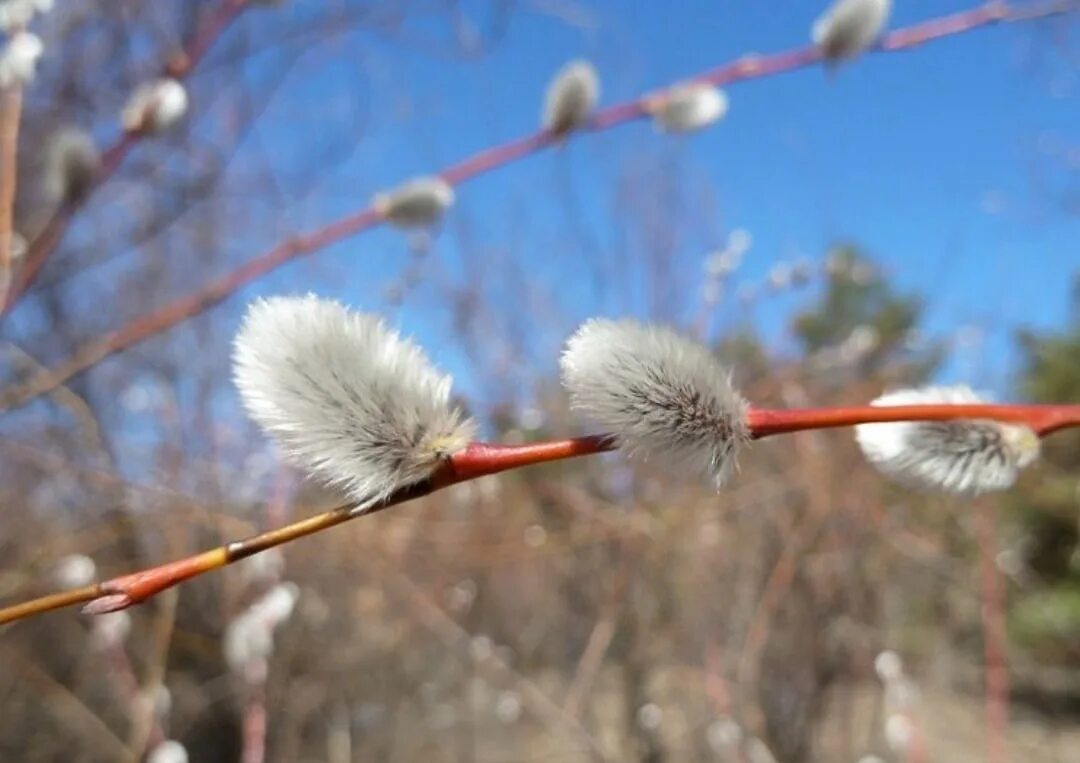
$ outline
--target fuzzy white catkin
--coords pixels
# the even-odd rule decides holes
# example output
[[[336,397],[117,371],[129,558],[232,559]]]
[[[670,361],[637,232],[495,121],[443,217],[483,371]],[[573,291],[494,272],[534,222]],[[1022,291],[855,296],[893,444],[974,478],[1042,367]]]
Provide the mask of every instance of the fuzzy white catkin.
[[[746,755],[748,763],[777,763],[776,758],[764,741],[757,737],[753,737],[746,742]]]
[[[252,610],[256,612],[258,617],[270,623],[275,627],[288,620],[292,614],[299,596],[299,589],[294,583],[279,583],[272,588],[257,602],[252,606]]]
[[[702,129],[721,119],[728,111],[728,99],[725,93],[714,86],[703,83],[695,83],[672,88],[652,111],[657,128],[663,131],[673,133],[684,133]]]
[[[121,646],[126,641],[131,629],[131,621],[129,613],[123,610],[94,616],[90,636],[91,647],[99,651],[103,651]]]
[[[412,179],[389,191],[376,194],[373,200],[373,205],[380,215],[393,225],[403,229],[418,229],[431,227],[439,222],[445,213],[454,204],[455,196],[453,188],[442,178],[433,176]]]
[[[10,37],[0,56],[0,87],[6,87],[26,85],[34,78],[38,61],[44,50],[43,44],[40,38],[33,34],[25,31],[20,31]]]
[[[0,29],[5,32],[18,28],[23,28],[32,21],[35,14],[49,12],[53,6],[53,0],[0,0]]]
[[[465,447],[473,437],[474,425],[449,403],[452,378],[435,370],[419,347],[389,328],[378,316],[350,311],[339,303],[311,296],[261,299],[250,306],[234,344],[234,378],[248,413],[275,440],[292,459],[325,482],[344,490],[363,508],[378,503],[400,489],[427,479],[446,458]]]
[[[891,0],[838,0],[813,24],[811,38],[828,60],[836,60],[853,57],[863,52],[872,45],[885,27],[891,11]]]
[[[16,231],[12,231],[10,243],[10,257],[13,264],[18,263],[26,254],[28,247],[28,243],[24,237]]]
[[[167,719],[172,707],[172,696],[170,690],[161,683],[155,686],[142,688],[138,693],[135,700],[140,712],[150,711],[159,719]]]
[[[1036,460],[1041,449],[1037,434],[1025,426],[1005,424],[987,420],[952,420],[863,424],[856,427],[856,438],[865,456],[883,473],[911,487],[961,494],[976,494],[1007,489],[1014,484],[1020,471]],[[939,404],[975,404],[983,402],[970,388],[962,386],[907,389],[889,393],[872,402],[876,406]]]
[[[274,640],[274,631],[289,619],[299,597],[299,588],[293,583],[281,583],[266,593],[233,619],[226,628],[223,647],[226,662],[236,675],[248,676],[253,665],[264,663],[273,654]]]
[[[51,137],[46,147],[43,184],[45,192],[54,202],[71,203],[81,200],[89,190],[100,168],[101,158],[92,138],[84,131],[70,127],[62,129]]]
[[[884,735],[887,746],[895,753],[904,754],[911,748],[915,735],[915,730],[913,722],[908,716],[900,713],[895,713],[888,716],[884,725]]]
[[[562,67],[555,75],[548,87],[542,113],[542,126],[556,135],[564,135],[583,126],[587,121],[599,98],[600,86],[598,74],[590,62],[583,60],[574,60]]]
[[[875,657],[874,664],[874,668],[880,680],[885,683],[900,680],[903,676],[903,665],[901,657],[894,651],[890,650],[884,650]]]
[[[152,132],[160,132],[169,128],[175,124],[185,115],[188,105],[187,91],[182,83],[172,78],[164,78],[141,84],[133,92],[121,113],[121,125],[128,131],[146,130]]]
[[[64,557],[58,562],[54,571],[54,577],[58,586],[64,589],[78,588],[90,584],[96,576],[96,565],[92,559],[82,554],[72,554]]]
[[[599,425],[606,427],[627,452],[655,461],[678,473],[709,476],[718,488],[732,472],[738,448],[748,439],[746,420],[747,404],[731,385],[730,374],[705,347],[667,328],[642,324],[632,319],[618,320],[593,319],[586,322],[568,341],[561,359],[563,385],[569,393],[572,407]]]
[[[188,763],[189,757],[185,747],[180,743],[174,740],[165,740],[154,747],[147,757],[147,763]]]
[[[256,586],[269,584],[280,580],[285,568],[285,557],[280,548],[271,548],[243,560],[240,565],[240,570],[242,578],[247,585]]]
[[[725,754],[741,743],[743,736],[742,729],[734,719],[728,716],[722,716],[711,722],[706,731],[706,740],[713,751],[718,754]]]

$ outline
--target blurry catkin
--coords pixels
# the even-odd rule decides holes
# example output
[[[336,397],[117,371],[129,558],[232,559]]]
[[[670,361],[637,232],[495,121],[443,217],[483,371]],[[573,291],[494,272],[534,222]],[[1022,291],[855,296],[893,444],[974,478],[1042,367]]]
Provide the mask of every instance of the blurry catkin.
[[[271,548],[247,558],[240,565],[241,576],[246,585],[253,586],[262,586],[272,584],[280,580],[285,571],[285,558],[281,548]]]
[[[891,0],[838,0],[813,24],[811,38],[826,59],[833,61],[857,56],[872,45],[884,29],[891,11]]]
[[[563,385],[569,393],[572,407],[599,425],[607,428],[625,450],[684,474],[706,475],[719,487],[730,475],[739,447],[749,438],[746,422],[747,404],[731,385],[730,374],[705,347],[669,329],[627,320],[592,319],[585,323],[568,341],[561,359]]]
[[[1036,433],[1027,427],[988,420],[949,420],[862,424],[856,427],[856,438],[864,454],[880,471],[902,483],[917,488],[963,494],[976,494],[1007,489],[1014,484],[1020,471],[1038,459],[1041,444]],[[976,404],[983,401],[966,386],[907,389],[889,393],[872,402],[876,406],[939,404]]]
[[[44,50],[41,39],[34,34],[24,31],[19,31],[9,38],[3,50],[0,54],[0,88],[26,85],[34,78],[38,61]]]
[[[17,263],[26,255],[29,245],[24,236],[16,231],[12,231],[10,245],[10,257],[13,264]]]
[[[261,680],[265,679],[265,662],[272,656],[274,644],[274,632],[290,619],[299,596],[299,589],[294,583],[278,583],[228,623],[224,636],[223,650],[227,665],[238,676]]]
[[[147,763],[188,763],[189,757],[186,748],[180,743],[174,740],[165,740],[160,743],[151,750],[146,759]]]
[[[753,737],[747,740],[745,747],[746,756],[748,763],[777,763],[776,758],[770,749],[764,741],[757,737]]]
[[[93,582],[96,575],[96,566],[93,560],[83,554],[71,554],[62,558],[57,564],[54,570],[54,578],[58,586],[63,589],[71,589],[85,586]]]
[[[121,112],[121,123],[124,129],[130,132],[140,131],[161,132],[173,126],[185,115],[188,105],[188,96],[184,85],[177,80],[170,78],[164,78],[139,85],[132,94]]]
[[[438,223],[449,208],[453,205],[455,198],[454,190],[444,179],[435,176],[412,179],[389,191],[376,194],[373,200],[373,206],[380,216],[396,227],[404,229],[417,229],[430,227]]]
[[[728,100],[726,94],[714,86],[703,83],[693,83],[673,88],[650,104],[649,109],[659,130],[671,133],[682,133],[695,131],[706,127],[721,119],[728,111]]]
[[[596,70],[590,62],[583,60],[575,60],[565,65],[556,73],[547,90],[542,116],[542,126],[557,136],[564,136],[581,127],[586,123],[599,98],[600,84]]]
[[[7,32],[13,29],[20,29],[26,27],[33,19],[35,15],[39,13],[43,14],[51,10],[53,6],[53,0],[0,0],[0,30]]]
[[[906,755],[912,747],[915,737],[915,729],[913,721],[906,714],[898,713],[892,713],[886,719],[884,725],[884,735],[887,746],[895,753],[899,755]]]
[[[54,134],[46,145],[43,182],[45,192],[52,201],[65,204],[74,204],[82,200],[90,189],[100,168],[101,159],[93,140],[87,133],[76,128],[65,128]]]
[[[101,615],[95,616],[92,621],[92,628],[89,636],[91,645],[96,651],[105,651],[122,646],[130,633],[131,627],[131,619],[128,612],[122,610]]]
[[[350,311],[339,303],[311,296],[259,299],[249,309],[234,344],[234,378],[248,413],[294,461],[325,482],[344,490],[360,507],[371,507],[404,487],[426,480],[449,457],[471,441],[475,425],[449,403],[452,378],[435,370],[419,346],[399,336],[377,316]]]
[[[895,651],[889,650],[884,650],[875,657],[874,664],[875,671],[879,678],[884,683],[900,680],[904,674],[902,659]]]

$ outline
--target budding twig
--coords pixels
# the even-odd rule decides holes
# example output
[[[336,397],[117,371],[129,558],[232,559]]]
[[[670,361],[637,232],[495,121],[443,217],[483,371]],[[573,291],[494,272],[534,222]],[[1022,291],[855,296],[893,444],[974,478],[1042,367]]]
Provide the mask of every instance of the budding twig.
[[[101,166],[87,192],[72,203],[61,205],[52,215],[28,247],[25,257],[6,294],[0,295],[0,319],[10,312],[32,284],[44,263],[60,243],[77,209],[85,203],[88,196],[117,170],[130,151],[150,134],[140,131],[125,130],[120,133],[110,145],[101,151]],[[185,78],[204,57],[212,45],[244,9],[247,0],[221,0],[217,8],[211,11],[200,26],[186,49],[173,57],[164,68],[167,76],[177,79]]]
[[[201,313],[263,275],[292,260],[313,253],[383,222],[376,210],[367,207],[309,233],[284,241],[204,286],[201,290],[176,300],[82,346],[64,362],[0,393],[0,411],[22,406],[118,352],[165,331]],[[1065,13],[1077,9],[1077,0],[1013,3],[994,0],[981,6],[886,33],[873,51],[897,52],[937,39],[997,23],[1026,21]],[[822,61],[822,53],[816,44],[767,56],[747,56],[687,79],[683,84],[701,83],[719,86],[770,76],[814,65]],[[559,136],[551,130],[543,130],[479,152],[437,174],[452,187],[556,144]],[[595,112],[582,130],[603,131],[634,120],[650,117],[649,105],[656,103],[661,91]],[[34,242],[13,293],[22,294],[46,254],[53,249],[66,228],[67,218],[51,221],[39,238],[45,243]],[[132,147],[123,143],[131,138],[125,135],[118,147],[121,157]],[[239,6],[238,0],[231,0],[226,7]],[[108,151],[103,162],[109,166]]]
[[[555,441],[515,445],[474,443],[447,458],[428,480],[404,487],[384,501],[365,509],[352,502],[300,521],[179,560],[98,583],[0,609],[0,625],[76,604],[86,604],[85,613],[98,614],[126,609],[184,581],[221,568],[265,550],[322,531],[363,515],[375,513],[455,484],[509,470],[614,450],[619,444],[612,435],[596,435]],[[980,419],[1022,424],[1043,436],[1062,428],[1080,426],[1080,405],[979,405],[926,405],[776,410],[751,408],[745,415],[749,438],[754,440],[795,431],[900,421],[947,421]]]

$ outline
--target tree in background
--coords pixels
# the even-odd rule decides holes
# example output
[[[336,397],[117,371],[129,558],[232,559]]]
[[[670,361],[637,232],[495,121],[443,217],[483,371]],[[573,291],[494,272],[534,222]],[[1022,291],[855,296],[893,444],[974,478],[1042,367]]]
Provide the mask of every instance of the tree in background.
[[[1075,477],[1080,466],[1080,432],[1069,432],[1047,443],[1045,453],[1046,466],[1036,478],[1024,481],[1024,490],[1013,493],[1008,501],[1012,516],[1022,535],[1017,549],[1006,560],[1014,572],[1017,583],[1011,613],[1013,630],[1018,641],[1028,648],[1027,656],[1038,665],[1080,668],[1080,484]],[[1074,398],[1080,386],[1080,276],[1075,280],[1070,324],[1061,330],[1041,332],[1026,331],[1019,334],[1019,344],[1024,356],[1024,367],[1018,382],[1022,393],[1033,401],[1050,403]]]

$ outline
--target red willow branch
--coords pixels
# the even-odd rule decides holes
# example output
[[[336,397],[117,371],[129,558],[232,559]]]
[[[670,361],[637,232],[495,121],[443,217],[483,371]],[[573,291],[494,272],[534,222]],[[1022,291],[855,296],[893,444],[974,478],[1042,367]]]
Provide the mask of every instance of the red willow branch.
[[[167,330],[211,308],[251,282],[290,261],[311,254],[382,223],[378,211],[369,207],[339,219],[315,231],[286,240],[207,284],[204,288],[133,320],[118,329],[83,344],[68,359],[0,392],[0,411],[20,407],[80,374],[108,357]],[[895,30],[884,36],[875,52],[898,52],[924,43],[998,23],[1030,20],[1066,13],[1079,7],[1077,0],[1013,3],[996,0],[975,8]],[[766,56],[749,55],[686,80],[720,86],[757,79],[812,66],[823,59],[815,46],[809,46]],[[441,171],[439,175],[451,185],[460,184],[550,147],[558,142],[550,132],[542,131],[481,151]],[[650,108],[664,98],[667,88],[597,111],[586,129],[601,132],[650,115]]]
[[[452,485],[509,470],[614,450],[618,445],[611,435],[594,435],[563,440],[517,445],[474,443],[448,458],[427,480],[405,487],[382,503],[366,509],[347,504],[285,526],[168,563],[73,590],[49,595],[0,609],[0,625],[82,602],[86,613],[97,614],[126,609],[180,583],[277,546],[432,493]],[[903,421],[935,421],[985,419],[1024,424],[1042,436],[1065,427],[1080,427],[1080,405],[1008,405],[976,404],[968,405],[924,405],[835,409],[749,410],[746,420],[751,439],[760,439],[778,434],[867,423]]]
[[[148,133],[144,130],[125,130],[103,151],[101,165],[88,191],[79,198],[61,205],[51,216],[41,231],[29,245],[22,264],[6,295],[0,295],[0,318],[6,316],[27,292],[47,259],[56,249],[76,215],[96,189],[105,183],[117,170],[127,156]],[[164,74],[175,79],[185,79],[205,56],[213,44],[239,15],[247,4],[247,0],[221,0],[220,4],[204,19],[187,47],[174,55],[164,67]]]

